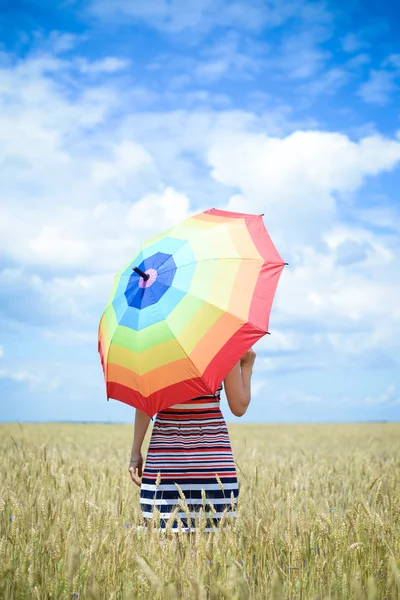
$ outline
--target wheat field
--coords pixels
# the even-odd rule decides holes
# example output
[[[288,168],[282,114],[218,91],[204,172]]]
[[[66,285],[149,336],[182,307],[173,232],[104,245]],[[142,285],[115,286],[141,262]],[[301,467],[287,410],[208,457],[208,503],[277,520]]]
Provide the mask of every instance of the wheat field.
[[[139,490],[131,481],[127,469],[134,425],[90,424],[16,424],[0,424],[1,464],[0,508],[0,598],[5,599],[57,598],[102,599],[280,599],[400,599],[400,424],[393,423],[328,425],[259,425],[231,424],[229,428],[239,478],[240,492],[237,521],[214,534],[197,534],[191,540],[183,533],[160,534],[135,528],[140,521]]]

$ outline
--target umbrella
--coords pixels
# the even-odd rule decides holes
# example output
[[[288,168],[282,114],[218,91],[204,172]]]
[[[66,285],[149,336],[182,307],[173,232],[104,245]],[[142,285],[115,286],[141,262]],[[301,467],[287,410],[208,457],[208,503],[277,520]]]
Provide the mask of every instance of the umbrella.
[[[222,381],[245,352],[259,339],[267,333],[270,313],[279,278],[285,264],[272,242],[263,222],[262,216],[211,209],[188,218],[180,224],[146,241],[137,254],[114,278],[114,284],[99,326],[98,345],[106,386],[107,399],[111,398],[133,406],[152,416],[162,409],[198,396],[214,394]]]

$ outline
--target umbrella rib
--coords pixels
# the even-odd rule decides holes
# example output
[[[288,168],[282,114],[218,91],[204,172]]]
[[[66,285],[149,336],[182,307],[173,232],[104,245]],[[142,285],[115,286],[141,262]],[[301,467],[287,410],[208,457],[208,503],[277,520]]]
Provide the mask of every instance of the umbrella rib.
[[[198,264],[209,261],[216,261],[214,260],[223,261],[227,260],[232,261],[254,261],[259,262],[263,264],[267,262],[262,259],[241,257],[217,257],[202,259],[188,263],[181,264],[176,266],[175,269],[177,270],[183,267],[190,266],[194,264]],[[160,272],[162,274],[167,273],[170,271],[174,270],[174,267]]]
[[[248,318],[246,320],[232,312],[229,311],[221,307],[198,295],[193,295],[188,291],[176,286],[172,283],[171,287],[175,289],[183,292],[193,298],[196,298],[202,300],[211,306],[213,306],[218,309],[224,312],[228,312],[228,313],[244,323],[249,323]],[[261,299],[266,299],[261,296],[253,291],[251,296],[257,297]],[[254,328],[264,333],[266,332],[262,329],[252,323],[251,324]],[[284,266],[284,264],[272,263],[276,266]],[[258,260],[256,259],[241,259],[239,258],[235,260]],[[164,271],[165,274],[169,271]],[[205,259],[208,260],[214,260],[212,259]],[[188,265],[181,265],[184,266],[190,266]],[[189,264],[195,264],[194,262]],[[271,310],[272,308],[272,302],[271,304]]]
[[[114,336],[110,337],[110,342],[109,347],[107,351],[106,372],[106,381],[108,381],[108,357],[110,350],[112,342],[112,337]],[[130,306],[127,302],[127,305],[121,317],[117,320],[117,325],[114,330],[113,335],[114,335],[115,332],[118,326],[120,326],[120,322],[122,318],[126,313]],[[114,298],[110,305],[112,305],[114,301],[117,298]],[[115,314],[115,309],[113,305],[112,307]],[[141,391],[139,390],[137,391],[143,395]],[[140,378],[139,381],[139,385],[141,385],[140,382]],[[107,309],[109,305],[107,305],[106,309]],[[139,356],[139,354],[136,355]],[[119,295],[118,298],[120,297]]]
[[[108,383],[108,365],[109,367],[108,358],[112,342],[112,338],[118,326],[118,322],[113,332],[112,335],[109,335],[109,343],[105,359],[105,375],[106,387]],[[103,313],[102,318],[103,318],[107,309],[111,306],[115,314],[115,310],[113,306],[111,301],[106,307]],[[101,325],[101,321],[100,320],[99,328],[99,330]],[[107,397],[108,399],[108,395],[107,393]]]
[[[225,227],[231,224],[232,226],[247,218],[257,218],[261,215],[256,215],[244,213],[244,216],[238,218],[234,217],[230,217],[230,221],[224,220],[217,222],[212,226],[210,228],[191,231],[191,234],[189,239],[179,237],[179,229],[188,221],[194,218],[196,214],[188,217],[182,222],[163,232],[161,239],[165,239],[167,237],[174,237],[173,233],[178,231],[178,237],[173,239],[180,239],[184,241],[179,250],[199,237],[210,231],[214,232],[221,227]],[[141,246],[138,252],[133,259],[129,262],[127,266],[117,273],[122,275],[130,266],[139,254],[144,252],[148,248],[150,248],[158,242],[150,243],[153,238],[159,238],[159,235],[155,235],[147,241],[145,246]],[[169,257],[157,268],[157,269],[164,264]]]
[[[187,295],[194,299],[201,300],[211,306],[215,308],[216,308],[224,313],[227,313],[242,322],[243,324],[250,323],[248,320],[241,317],[232,312],[225,309],[215,304],[204,298],[192,294],[175,286],[172,286],[176,289],[183,292]],[[252,323],[251,324],[253,327],[261,332],[265,333],[265,331]]]
[[[172,285],[173,288],[180,291],[193,298],[201,300],[209,305],[214,307],[224,312],[229,312],[230,315],[245,323],[249,323],[249,321],[221,307],[198,295],[194,295],[187,291],[175,285]],[[154,304],[161,314],[167,326],[182,349],[200,376],[201,377],[199,370],[193,362],[179,340],[176,334],[174,333],[169,325],[168,321],[155,298],[151,287],[147,288],[151,293],[155,302]],[[253,258],[249,258],[234,257],[219,260],[246,260],[257,261],[260,259]],[[112,335],[110,337],[110,342],[106,358],[106,381],[108,381],[108,356],[110,351]],[[266,333],[264,330],[254,324],[251,324],[255,329],[264,334]],[[183,266],[188,266],[194,264],[198,264],[198,260],[194,262],[188,263],[175,268],[178,269]],[[260,295],[253,292],[252,295],[257,297],[262,298]],[[281,266],[280,263],[269,263],[277,266]],[[164,274],[174,269],[170,269],[162,272]],[[211,258],[209,259],[203,259],[209,261],[216,259]],[[112,305],[116,297],[114,297],[113,301],[108,304]],[[129,304],[124,312],[125,313],[128,308]]]
[[[232,217],[228,220],[222,219],[205,228],[191,230],[190,226],[184,225],[197,215],[191,215],[180,224],[170,228],[162,234],[153,236],[143,244],[133,259],[121,270],[114,277],[114,283],[117,276],[119,279],[115,287],[116,291],[122,278],[131,277],[132,275],[130,268],[133,262],[138,256],[142,255],[144,261],[143,254],[160,241],[168,237],[183,240],[182,244],[175,252],[179,252],[194,240],[197,240],[206,234],[213,233],[223,227],[230,228],[231,224],[236,231],[236,225],[243,220],[246,222],[252,218],[257,218],[261,215],[253,215],[244,213],[239,217]],[[239,256],[217,257],[206,258],[185,263],[178,266],[169,268],[163,271],[163,266],[171,257],[174,258],[174,252],[167,256],[157,267],[160,277],[160,285],[166,285],[162,283],[162,276],[180,268],[194,265],[204,262],[219,260],[222,261],[250,261],[272,267],[283,267],[285,264],[282,259],[278,262],[275,260],[268,260],[258,251],[260,257],[243,257]],[[223,314],[227,313],[244,325],[249,324],[257,331],[264,335],[268,332],[252,323],[246,318],[240,317],[232,312],[213,303],[199,295],[195,295],[174,285],[173,280],[168,287],[172,287],[176,290],[181,292],[193,299],[199,300],[211,307],[215,308]],[[187,352],[179,339],[179,334],[174,333],[168,321],[169,315],[165,316],[160,304],[155,297],[153,287],[149,287],[146,291],[151,293],[154,303],[153,305],[162,317],[164,322],[179,346],[199,377],[202,377],[199,369]],[[113,336],[121,319],[118,319],[113,333],[110,338],[105,360],[106,381],[108,384],[108,360]],[[113,302],[125,294],[126,289],[117,296],[114,294],[107,303],[105,311],[111,306],[115,314]],[[261,298],[263,297],[253,291],[250,297],[256,297]],[[128,309],[129,305],[127,301],[127,305],[122,315],[124,315]],[[279,256],[271,240],[273,250]],[[250,236],[255,244],[252,234],[249,229]],[[259,234],[260,226],[255,228]],[[263,228],[266,231],[264,223],[262,222]],[[183,253],[183,260],[185,260],[185,253]],[[180,300],[176,306],[179,306]],[[140,386],[144,392],[143,386]],[[272,307],[271,302],[270,311]]]
[[[201,213],[197,213],[188,217],[182,222],[166,231],[163,237],[174,237],[174,231],[178,233],[178,238],[174,239],[184,239],[184,243],[179,249],[179,251],[185,246],[192,243],[194,240],[211,232],[215,236],[215,231],[223,227],[227,228],[228,227],[234,228],[239,226],[243,220],[245,222],[254,219],[258,219],[261,215],[243,213],[241,217],[229,217],[227,221],[226,217],[220,221],[216,222],[207,229],[199,229],[191,230],[188,238],[179,238],[179,230],[183,227],[186,222],[192,220]],[[251,238],[254,245],[253,237],[249,231],[250,238]],[[263,259],[261,253],[259,258]],[[215,260],[213,259],[204,259],[207,260]],[[142,247],[139,251],[143,251]],[[150,247],[151,246],[146,246],[146,248]],[[270,239],[272,245],[273,247],[272,241]]]
[[[176,340],[179,345],[197,372],[199,377],[203,377],[202,376],[199,370],[188,354],[176,335],[172,330],[163,312],[160,307],[158,302],[156,300],[154,306],[156,306],[162,316],[164,320],[164,321]],[[151,287],[149,289],[154,299],[154,295]]]
[[[243,257],[237,256],[239,257],[214,257],[202,259],[188,263],[185,263],[181,265],[177,265],[176,267],[172,267],[166,270],[161,271],[162,274],[167,273],[172,270],[177,270],[182,267],[189,266],[196,264],[202,263],[202,262],[219,260],[223,261],[225,260],[256,261],[263,262],[263,264],[280,265],[281,263],[268,262],[263,259],[255,258]],[[125,277],[131,278],[131,272],[119,274],[120,278]],[[160,266],[161,266],[170,259],[166,259]],[[172,253],[171,257],[174,258],[174,256]],[[158,271],[159,267],[157,267],[157,272]],[[115,277],[119,276],[117,274]]]

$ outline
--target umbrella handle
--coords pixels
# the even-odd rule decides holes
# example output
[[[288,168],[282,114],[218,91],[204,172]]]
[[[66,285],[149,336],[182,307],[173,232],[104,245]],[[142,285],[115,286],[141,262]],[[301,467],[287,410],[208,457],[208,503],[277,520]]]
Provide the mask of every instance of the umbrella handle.
[[[131,268],[138,274],[146,281],[150,278],[150,276],[149,274],[144,272],[140,269],[134,266],[134,267]]]

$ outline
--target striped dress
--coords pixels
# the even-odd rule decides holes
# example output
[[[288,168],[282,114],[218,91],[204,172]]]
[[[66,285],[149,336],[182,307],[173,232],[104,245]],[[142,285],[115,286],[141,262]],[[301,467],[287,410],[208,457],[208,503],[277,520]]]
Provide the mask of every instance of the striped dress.
[[[239,490],[236,470],[226,423],[220,409],[220,400],[221,384],[215,395],[198,397],[181,404],[176,404],[157,413],[152,432],[141,483],[140,501],[144,527],[151,525],[164,530],[167,526],[173,531],[195,531],[201,526],[206,531],[216,531],[226,508],[225,519],[229,521],[236,517],[236,507]],[[170,519],[171,513],[177,510],[176,514]]]

